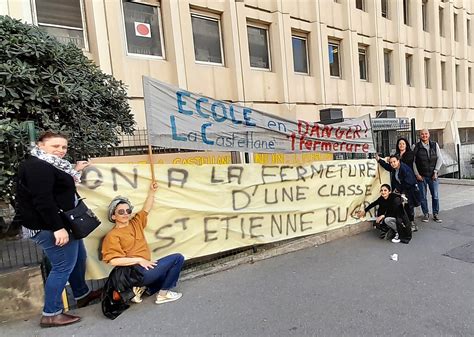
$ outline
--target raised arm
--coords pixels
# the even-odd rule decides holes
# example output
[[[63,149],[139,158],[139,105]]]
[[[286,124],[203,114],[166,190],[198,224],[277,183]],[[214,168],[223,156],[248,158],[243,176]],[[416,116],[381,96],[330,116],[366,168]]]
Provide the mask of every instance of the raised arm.
[[[377,154],[375,154],[375,158],[378,163],[386,170],[390,172],[394,169],[383,159]]]
[[[149,213],[153,206],[155,193],[157,191],[158,187],[158,183],[156,182],[152,182],[150,185],[150,190],[149,188],[148,194],[143,207],[142,210],[146,212],[147,213]]]

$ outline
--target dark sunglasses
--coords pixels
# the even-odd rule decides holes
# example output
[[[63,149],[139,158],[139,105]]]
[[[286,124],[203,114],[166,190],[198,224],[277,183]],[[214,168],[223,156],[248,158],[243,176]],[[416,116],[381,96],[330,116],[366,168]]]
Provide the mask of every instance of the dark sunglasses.
[[[117,210],[117,214],[120,215],[124,215],[125,213],[127,214],[131,214],[132,212],[132,211],[130,208],[125,210],[123,209],[121,209]]]

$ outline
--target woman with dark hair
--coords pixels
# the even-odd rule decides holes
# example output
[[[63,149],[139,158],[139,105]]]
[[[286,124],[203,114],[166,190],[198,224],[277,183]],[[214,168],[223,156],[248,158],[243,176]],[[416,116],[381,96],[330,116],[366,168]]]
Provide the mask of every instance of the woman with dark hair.
[[[85,306],[91,301],[101,296],[101,290],[90,291],[85,280],[85,273],[86,251],[82,240],[77,240],[69,233],[66,218],[61,216],[61,212],[73,209],[77,202],[76,184],[80,182],[81,171],[89,165],[89,161],[79,161],[75,166],[64,158],[68,148],[68,139],[63,135],[51,132],[47,132],[40,136],[36,146],[30,152],[31,156],[20,164],[18,176],[18,200],[19,210],[22,216],[26,235],[42,247],[51,264],[52,268],[45,283],[45,290],[43,314],[39,326],[46,327],[62,326],[78,322],[80,317],[63,313],[62,293],[68,281],[79,308]]]
[[[395,154],[399,156],[401,162],[405,163],[407,165],[413,170],[414,154],[409,144],[409,142],[406,138],[400,137],[397,141],[395,152]]]
[[[391,184],[394,192],[406,197],[407,201],[405,208],[406,211],[411,224],[412,231],[417,231],[417,227],[414,221],[414,208],[419,206],[419,200],[417,181],[413,171],[411,167],[401,161],[398,155],[391,155],[389,159],[389,163],[386,162],[377,155],[375,158],[383,168],[391,173]]]
[[[391,192],[391,187],[387,184],[382,184],[380,191],[380,197],[366,207],[357,213],[358,217],[363,217],[371,209],[376,206],[378,206],[375,223],[377,228],[381,230],[381,238],[392,239],[392,243],[408,243],[411,239],[411,231],[407,217],[403,209],[402,201],[400,196]]]

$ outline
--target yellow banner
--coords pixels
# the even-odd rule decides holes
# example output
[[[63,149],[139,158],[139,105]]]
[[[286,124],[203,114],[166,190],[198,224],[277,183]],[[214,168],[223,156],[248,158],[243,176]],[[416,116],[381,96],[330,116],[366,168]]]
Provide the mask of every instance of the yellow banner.
[[[310,163],[314,161],[322,161],[333,160],[333,153],[312,152],[310,153],[295,153],[291,154],[285,153],[254,153],[253,158],[255,163],[264,164],[291,164],[293,165]]]
[[[381,184],[390,181],[387,172],[379,170],[375,160],[353,160],[349,161],[327,161],[298,165],[262,165],[258,164],[234,165],[208,165],[196,166],[167,164],[155,165],[155,175],[159,185],[154,206],[150,214],[145,234],[154,259],[176,252],[182,253],[188,259],[255,244],[268,243],[330,230],[358,222],[355,213],[364,205],[376,199]],[[85,240],[88,253],[88,278],[95,279],[106,277],[111,268],[99,260],[100,241],[113,226],[107,219],[107,207],[111,199],[117,195],[128,196],[135,207],[134,211],[140,210],[148,192],[151,176],[149,164],[97,164],[85,170],[79,192],[86,199],[86,203],[102,220],[102,225]]]

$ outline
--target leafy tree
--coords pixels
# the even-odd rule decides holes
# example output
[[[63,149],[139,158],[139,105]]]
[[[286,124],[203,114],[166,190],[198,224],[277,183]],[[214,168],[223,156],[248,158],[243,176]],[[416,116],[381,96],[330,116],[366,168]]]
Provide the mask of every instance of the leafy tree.
[[[11,182],[18,163],[23,157],[29,144],[28,139],[18,137],[25,130],[20,123],[33,120],[38,131],[51,130],[68,134],[70,148],[69,159],[75,160],[106,154],[110,148],[119,144],[118,133],[132,134],[135,123],[128,103],[126,90],[123,83],[104,73],[75,46],[71,43],[66,45],[59,42],[36,27],[11,18],[7,16],[0,16],[0,136],[1,140],[0,154],[0,199],[10,202],[13,194]]]

